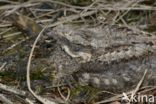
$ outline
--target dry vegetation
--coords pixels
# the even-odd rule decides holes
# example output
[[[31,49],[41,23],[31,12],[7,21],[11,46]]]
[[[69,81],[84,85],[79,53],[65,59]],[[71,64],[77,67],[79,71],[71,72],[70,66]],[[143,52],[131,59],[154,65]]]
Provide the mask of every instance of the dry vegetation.
[[[104,91],[100,91],[97,89],[93,89],[89,87],[83,87],[79,86],[75,88],[75,86],[61,85],[57,85],[53,84],[53,80],[55,80],[55,73],[54,66],[44,60],[49,56],[51,49],[44,47],[48,47],[52,44],[44,45],[44,39],[42,35],[56,26],[62,24],[70,23],[71,24],[81,24],[95,26],[106,24],[115,24],[122,25],[133,28],[133,29],[154,34],[156,29],[156,4],[155,0],[0,0],[0,103],[9,104],[37,104],[41,103],[46,104],[65,104],[63,103],[72,104],[101,104],[105,103],[120,104],[120,98],[124,95],[120,94],[115,94],[110,92]],[[143,93],[155,95],[156,93],[155,87],[147,87],[140,89],[141,84],[143,80],[142,78],[133,92],[134,95],[138,92]],[[130,95],[130,91],[126,93]]]

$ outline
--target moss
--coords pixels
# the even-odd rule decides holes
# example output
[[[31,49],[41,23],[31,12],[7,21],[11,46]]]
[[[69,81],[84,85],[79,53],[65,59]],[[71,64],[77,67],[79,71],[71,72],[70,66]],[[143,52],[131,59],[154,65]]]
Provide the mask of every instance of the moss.
[[[43,78],[44,76],[43,71],[42,73],[42,68],[43,70],[44,66],[39,64],[35,70],[31,73],[31,79],[34,80],[38,80]]]
[[[7,82],[8,81],[12,81],[16,79],[16,73],[12,71],[7,71],[3,72],[0,72],[0,79],[2,79]]]
[[[90,102],[95,95],[100,91],[99,89],[88,86],[84,86],[78,85],[78,86],[71,90],[71,95],[72,99],[75,99],[80,98],[80,99],[85,101]]]

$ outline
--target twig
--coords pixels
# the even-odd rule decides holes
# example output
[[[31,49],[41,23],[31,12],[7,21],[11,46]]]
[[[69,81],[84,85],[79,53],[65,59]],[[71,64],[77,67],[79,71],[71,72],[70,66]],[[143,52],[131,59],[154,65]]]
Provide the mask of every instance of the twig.
[[[68,93],[68,94],[66,98],[66,101],[70,101],[69,100],[71,93],[70,89],[68,88],[67,87]]]
[[[0,35],[4,34],[11,30],[13,28],[9,28],[5,30],[0,33]]]
[[[0,72],[4,71],[2,70],[5,66],[7,63],[6,62],[4,63],[3,64],[0,68]]]
[[[4,34],[3,38],[10,38],[10,37],[19,35],[23,32],[16,32],[11,34],[5,35]]]
[[[100,1],[101,0],[95,0],[94,2],[87,7],[81,12],[82,14],[86,12],[88,11],[86,10],[88,10],[94,5]]]
[[[0,24],[0,28],[8,27],[12,26],[12,24]]]
[[[27,103],[32,104],[34,104],[33,101],[27,98],[25,99]]]
[[[66,102],[68,101],[70,97],[70,93],[71,93],[69,88],[67,88],[68,92],[68,94],[66,98],[61,92],[59,87],[57,87],[59,93],[62,99]]]
[[[22,40],[12,45],[2,52],[4,53],[12,49],[22,43],[31,38],[25,38],[27,39],[22,39]]]
[[[50,22],[54,20],[55,19],[45,19],[43,20],[37,20],[36,23],[41,23]]]
[[[0,10],[12,9],[13,8],[20,7],[18,8],[25,7],[29,7],[39,5],[41,3],[35,3],[31,4],[30,2],[26,2],[26,3],[14,5],[8,5],[2,6],[1,5]]]
[[[45,98],[43,98],[40,96],[34,93],[35,92],[31,89],[30,78],[30,70],[31,62],[34,50],[38,41],[40,38],[42,34],[45,30],[47,27],[43,28],[42,30],[37,37],[34,43],[30,53],[27,65],[27,73],[26,77],[27,79],[27,83],[28,89],[37,100],[44,104],[58,104]]]
[[[13,102],[12,102],[2,94],[0,94],[0,101],[4,103],[5,104],[13,104]]]
[[[0,84],[0,89],[6,91],[19,95],[24,96],[26,95],[26,92],[24,91],[20,91],[22,90],[16,89],[16,88],[12,86],[8,86],[1,83]]]
[[[110,11],[108,10],[113,11],[128,11],[129,10],[136,11],[140,10],[141,11],[155,11],[156,9],[156,7],[147,7],[149,6],[145,7],[140,6],[142,7],[109,7],[105,6],[107,7],[101,7],[100,10],[106,10]],[[90,10],[94,10],[98,8],[90,8]]]
[[[143,5],[140,5],[140,7],[114,7],[114,6],[113,4],[111,8],[110,5],[104,5],[104,7],[99,7],[101,6],[87,8],[89,10],[97,10],[97,8],[100,8],[100,10],[117,11],[121,11],[134,10],[149,10],[147,11],[154,10],[155,12],[156,8],[156,7],[147,6]],[[40,1],[41,2],[45,2],[45,1],[57,4],[71,8],[76,9],[82,10],[87,9],[85,8],[87,7],[76,6],[70,5],[63,2],[58,1],[54,0],[56,1],[52,0],[38,0],[38,3]],[[29,2],[33,2],[32,3],[36,1],[32,0]]]
[[[145,89],[144,90],[139,92],[140,93],[144,93],[154,90],[156,90],[156,86],[152,86],[151,88]],[[147,87],[147,86],[146,85],[146,87]]]
[[[87,7],[76,6],[70,5],[63,2],[58,1],[54,0],[37,0],[37,2],[49,2],[57,4],[71,8],[80,9],[85,9]],[[31,4],[32,3],[36,2],[34,0],[30,0]]]
[[[133,5],[132,3],[132,7],[130,8],[121,15],[119,15],[119,18],[114,22],[118,22],[121,18],[122,20],[123,16],[125,16],[132,8],[133,7],[137,5],[138,3],[142,1],[143,0],[140,0],[136,1]],[[132,2],[133,4],[133,1]],[[130,4],[131,4],[131,3],[130,2]]]
[[[59,94],[64,101],[66,101],[66,98],[65,97],[60,90],[60,89],[61,88],[57,87]]]
[[[81,14],[73,15],[69,16],[64,18],[64,20],[59,20],[61,21],[55,22],[54,24],[47,26],[50,27],[54,27],[58,25],[62,24],[73,21],[74,20],[79,19],[79,18],[88,16],[92,15],[96,13],[96,11],[90,11],[88,12],[84,13],[86,14],[79,15]]]
[[[123,97],[123,94],[119,94],[119,95],[114,96],[105,100],[100,101],[95,103],[96,104],[103,104],[113,102],[119,100],[121,100],[119,99]],[[131,91],[129,92],[125,93],[128,95],[129,95],[133,92]]]
[[[4,3],[17,4],[20,2],[16,2],[9,0],[0,0],[0,2]]]
[[[10,16],[8,15],[12,14],[22,6],[19,5],[10,10],[4,12],[5,15],[3,16]]]
[[[131,98],[134,97],[134,96],[137,92],[142,84],[147,73],[148,69],[146,69],[143,76],[136,87],[135,90],[132,91]]]

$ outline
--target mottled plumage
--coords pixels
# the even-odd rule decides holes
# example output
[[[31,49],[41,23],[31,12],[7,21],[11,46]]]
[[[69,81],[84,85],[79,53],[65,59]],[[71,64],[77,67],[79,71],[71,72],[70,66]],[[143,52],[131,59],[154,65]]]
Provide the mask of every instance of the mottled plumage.
[[[143,85],[155,85],[156,79],[155,80],[156,70],[156,51],[155,42],[156,36],[138,31],[135,31],[126,27],[114,25],[107,25],[95,27],[83,27],[67,25],[63,25],[57,27],[53,29],[53,33],[49,33],[49,36],[55,37],[57,46],[56,50],[52,54],[51,59],[57,66],[59,71],[64,73],[68,73],[72,74],[75,79],[82,85],[90,85],[101,89],[114,90],[122,91],[128,89],[135,87],[143,75],[145,69],[148,69],[148,74],[146,79]]]

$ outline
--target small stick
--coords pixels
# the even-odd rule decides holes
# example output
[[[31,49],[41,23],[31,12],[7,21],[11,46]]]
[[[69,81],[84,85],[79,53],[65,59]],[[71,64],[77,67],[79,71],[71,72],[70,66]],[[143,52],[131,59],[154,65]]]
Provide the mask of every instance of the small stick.
[[[28,89],[37,100],[44,104],[58,104],[45,98],[43,98],[40,96],[36,94],[35,93],[31,88],[30,80],[31,82],[30,77],[30,70],[31,62],[34,50],[36,46],[36,45],[42,34],[45,30],[47,27],[48,26],[44,27],[37,37],[34,43],[30,53],[27,65],[27,73],[26,77],[27,79],[27,83]]]
[[[148,69],[146,69],[143,76],[136,87],[135,90],[132,91],[131,97],[135,97],[134,96],[138,91],[144,80],[147,73]]]
[[[12,102],[2,94],[0,94],[0,101],[4,103],[5,104],[13,104],[13,102]]]
[[[0,68],[0,72],[4,71],[3,70],[3,69],[7,63],[6,62],[4,63],[3,64]]]
[[[0,89],[6,91],[16,94],[21,96],[25,96],[26,94],[26,92],[24,91],[20,91],[22,90],[17,89],[13,86],[8,86],[1,83],[0,84]]]

